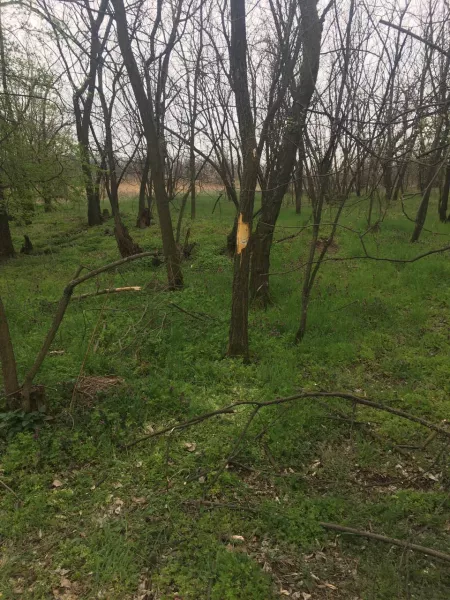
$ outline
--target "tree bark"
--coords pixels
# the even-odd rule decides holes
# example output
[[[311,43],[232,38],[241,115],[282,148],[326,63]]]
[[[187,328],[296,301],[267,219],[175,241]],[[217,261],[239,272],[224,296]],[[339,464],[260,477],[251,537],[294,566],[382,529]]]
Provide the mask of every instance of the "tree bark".
[[[150,161],[150,165],[159,219],[168,278],[168,287],[173,290],[183,287],[183,278],[180,263],[180,258],[176,246],[167,193],[165,188],[164,165],[161,150],[163,146],[162,131],[158,135],[154,115],[154,111],[152,99],[147,97],[142,79],[132,49],[128,29],[125,8],[123,0],[111,0],[115,14],[118,40],[120,48],[134,94],[144,129]]]
[[[439,217],[441,222],[447,222],[449,219],[447,215],[449,195],[450,189],[450,164],[448,164],[445,169],[444,180],[441,191],[439,201]]]
[[[297,215],[301,214],[302,199],[303,187],[303,161],[299,161],[295,175],[294,181],[295,197],[295,206]]]
[[[424,226],[426,219],[429,203],[431,192],[431,184],[424,190],[422,197],[416,216],[414,230],[410,240],[414,243],[418,241]]]
[[[191,205],[191,218],[193,221],[196,217],[196,166],[194,149],[191,146],[190,157],[190,183]]]
[[[9,222],[8,214],[6,208],[2,201],[3,191],[0,187],[0,260],[7,259],[15,256],[15,252],[12,240]]]
[[[85,186],[88,209],[88,225],[93,226],[100,225],[103,221],[101,213],[100,200],[99,194],[93,183],[92,176],[91,167],[89,159],[89,150],[85,148],[81,148],[82,156],[82,169]]]
[[[147,205],[147,193],[148,181],[150,169],[150,163],[148,153],[145,160],[140,184],[139,197],[138,214],[136,226],[142,229],[149,226],[151,217],[150,213],[150,209]]]
[[[181,202],[179,214],[177,223],[176,236],[176,244],[180,243],[181,232],[181,228],[187,201],[189,194],[189,189],[183,196]],[[195,199],[195,192],[194,194],[194,201]],[[194,188],[195,186],[195,181],[194,183]],[[191,196],[191,201],[192,199],[192,194]]]
[[[233,226],[231,230],[227,236],[227,251],[231,258],[232,257],[233,257],[236,251],[236,242],[238,222],[238,217],[239,219],[238,212],[235,216],[233,223]]]
[[[13,400],[19,390],[19,386],[17,374],[17,367],[5,309],[1,297],[0,298],[0,360],[2,368],[2,372],[8,409],[14,406]]]

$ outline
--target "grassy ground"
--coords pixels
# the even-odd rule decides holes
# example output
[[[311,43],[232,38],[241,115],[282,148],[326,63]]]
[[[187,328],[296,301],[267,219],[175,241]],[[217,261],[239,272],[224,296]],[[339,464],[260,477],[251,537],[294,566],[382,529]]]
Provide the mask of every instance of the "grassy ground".
[[[215,477],[234,445],[248,413],[230,415],[124,450],[121,446],[149,432],[242,399],[268,400],[300,390],[342,390],[366,396],[437,422],[449,416],[450,366],[449,350],[450,256],[436,254],[414,264],[362,261],[329,262],[321,269],[311,302],[307,335],[300,347],[292,344],[298,323],[301,274],[298,267],[306,253],[309,232],[274,246],[272,265],[273,306],[265,312],[253,310],[250,316],[252,364],[225,359],[230,301],[231,263],[221,252],[232,221],[231,207],[223,202],[211,216],[212,198],[205,196],[199,200],[199,218],[192,224],[193,256],[184,264],[185,290],[174,294],[164,292],[164,267],[154,267],[149,259],[138,261],[79,289],[80,293],[110,286],[143,285],[143,292],[73,301],[37,380],[47,386],[51,422],[1,441],[0,534],[0,598],[89,600],[93,599],[264,600],[286,597],[303,600],[334,599],[358,600],[448,599],[450,582],[448,564],[379,542],[323,531],[318,521],[328,521],[377,532],[450,552],[449,483],[448,447],[435,438],[424,450],[397,448],[401,445],[419,446],[430,432],[389,414],[332,400],[325,405],[312,399],[265,410],[255,419],[233,463]],[[25,231],[35,245],[35,255],[18,257],[1,267],[0,292],[8,311],[21,376],[29,368],[43,339],[62,289],[79,264],[94,268],[118,258],[110,224],[87,230],[83,205],[36,216],[31,226],[12,229],[17,247]],[[408,242],[412,224],[394,210],[386,218],[378,232],[366,237],[369,250],[375,255],[408,258],[446,244],[449,229],[437,222],[433,205],[423,239],[413,247]],[[131,232],[145,250],[161,246],[156,226],[142,232],[134,229],[135,199],[122,204]],[[333,257],[361,255],[357,235],[341,227]],[[283,238],[308,221],[308,208],[297,218],[290,207],[284,207],[276,237]],[[355,229],[364,229],[365,203],[350,203],[342,223]],[[76,378],[110,375],[120,378],[110,390],[96,393],[94,379],[81,379],[83,393],[73,391]]]

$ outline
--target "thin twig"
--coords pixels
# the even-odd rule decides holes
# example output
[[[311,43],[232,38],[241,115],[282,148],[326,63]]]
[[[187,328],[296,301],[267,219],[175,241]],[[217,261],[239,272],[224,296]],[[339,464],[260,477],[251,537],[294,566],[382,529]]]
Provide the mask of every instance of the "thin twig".
[[[8,490],[11,493],[18,499],[21,504],[22,502],[22,500],[21,499],[14,490],[7,485],[1,478],[0,480],[0,484],[4,486],[4,488]]]
[[[381,24],[394,29],[411,37],[419,41],[442,54],[450,58],[450,51],[447,50],[427,39],[422,37],[415,33],[410,30],[398,25],[392,23],[383,19],[378,22]]]
[[[193,318],[202,321],[208,316],[199,316],[199,313],[197,314],[189,311],[176,304],[173,302],[169,302],[169,306],[171,306],[175,308],[181,312]]]

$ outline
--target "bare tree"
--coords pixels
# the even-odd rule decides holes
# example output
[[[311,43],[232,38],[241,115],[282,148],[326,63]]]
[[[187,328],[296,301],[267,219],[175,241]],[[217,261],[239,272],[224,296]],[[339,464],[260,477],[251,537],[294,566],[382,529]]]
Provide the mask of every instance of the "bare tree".
[[[147,143],[154,190],[160,225],[169,284],[169,289],[177,289],[183,286],[183,279],[180,264],[180,258],[175,242],[168,198],[165,185],[163,152],[164,146],[164,131],[157,128],[155,100],[148,94],[134,55],[127,21],[127,17],[123,0],[111,0],[114,9],[119,45],[134,94],[142,122]],[[174,21],[171,34],[163,53],[163,61],[167,62],[176,39],[178,25],[180,20],[181,3],[180,1],[177,17]],[[161,0],[158,1],[158,10],[159,20],[161,17]],[[155,58],[152,52],[151,58],[145,62],[147,67]],[[153,30],[155,34],[158,26],[158,20],[155,20]],[[147,88],[150,88],[150,83],[147,79]],[[152,41],[154,47],[154,35]]]
[[[102,29],[107,10],[108,0],[101,0],[97,11],[88,0],[83,0],[82,5],[75,4],[64,6],[62,15],[58,14],[61,7],[51,4],[49,0],[39,0],[38,4],[41,14],[51,26],[57,50],[67,78],[72,89],[72,102],[81,161],[81,167],[83,172],[88,208],[88,223],[91,227],[102,223],[99,188],[101,175],[96,167],[91,150],[90,134],[92,111],[94,106],[97,70],[108,38],[109,26]]]
[[[232,357],[239,356],[249,359],[248,331],[248,310],[250,262],[250,249],[249,245],[252,227],[254,204],[259,162],[255,131],[254,117],[252,111],[249,89],[247,62],[247,36],[245,6],[245,0],[230,0],[231,37],[230,42],[230,77],[235,97],[242,153],[242,171],[237,232],[236,251],[234,262],[231,315],[228,350],[228,355]]]

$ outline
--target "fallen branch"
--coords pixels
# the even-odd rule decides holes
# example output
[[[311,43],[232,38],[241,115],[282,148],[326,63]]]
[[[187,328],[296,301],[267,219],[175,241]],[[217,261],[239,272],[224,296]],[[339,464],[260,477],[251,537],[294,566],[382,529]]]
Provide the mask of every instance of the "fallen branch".
[[[256,514],[259,512],[257,510],[251,507],[237,504],[229,503],[222,503],[213,501],[201,500],[190,500],[183,502],[184,505],[191,506],[202,506],[208,509],[221,508],[233,510],[238,510],[247,511]]]
[[[33,365],[25,377],[22,388],[23,396],[25,400],[24,410],[28,412],[30,405],[30,395],[32,383],[42,364],[49,350],[58,330],[66,311],[75,288],[82,283],[104,272],[111,270],[124,264],[130,262],[143,258],[158,255],[154,252],[145,252],[127,257],[91,271],[85,275],[80,276],[83,266],[78,267],[73,278],[66,286],[59,302],[57,310],[40,351],[37,356]]]
[[[450,245],[429,251],[416,256],[410,259],[397,259],[385,257],[379,257],[373,256],[367,253],[365,255],[345,257],[330,257],[323,260],[322,262],[341,262],[357,260],[371,260],[381,262],[386,262],[400,264],[411,264],[431,255],[438,254],[450,251]],[[308,264],[308,262],[306,262],[286,271],[267,273],[263,274],[272,276],[288,274],[300,270]],[[313,265],[319,264],[320,261],[314,261],[310,263]]]
[[[183,313],[195,319],[200,320],[209,319],[213,320],[217,320],[216,318],[206,313],[197,311],[189,311],[186,309],[173,302],[169,302],[169,306],[173,307]]]
[[[169,306],[170,306],[191,317],[198,320],[203,321],[205,317],[195,313],[187,310],[183,308],[177,304],[173,302],[169,302]]]
[[[74,300],[81,300],[90,297],[103,295],[108,294],[112,294],[133,291],[141,291],[143,287],[139,286],[127,286],[129,287],[112,288],[108,288],[94,292],[82,294],[74,298]]]
[[[137,439],[133,442],[121,446],[121,448],[126,449],[130,448],[144,441],[161,436],[167,433],[184,429],[202,422],[216,416],[224,414],[233,414],[235,411],[228,407],[227,408],[221,409],[207,413],[180,423],[162,429]]]
[[[151,438],[154,438],[176,430],[184,429],[202,422],[213,417],[225,414],[234,414],[239,407],[250,406],[254,407],[256,414],[260,409],[271,406],[280,405],[297,400],[303,399],[324,398],[339,398],[349,401],[354,404],[359,404],[396,415],[421,425],[438,433],[450,439],[450,431],[440,426],[402,410],[398,409],[364,398],[347,393],[339,392],[318,392],[302,392],[294,395],[265,402],[251,401],[243,401],[234,403],[220,409],[199,416],[152,433],[121,447],[127,449]]]
[[[319,522],[320,526],[326,529],[340,532],[376,540],[419,552],[445,561],[450,563],[450,555],[446,553],[430,548],[415,544],[402,540],[396,538],[392,538],[367,531],[355,529],[350,527],[343,526],[333,523]]]

